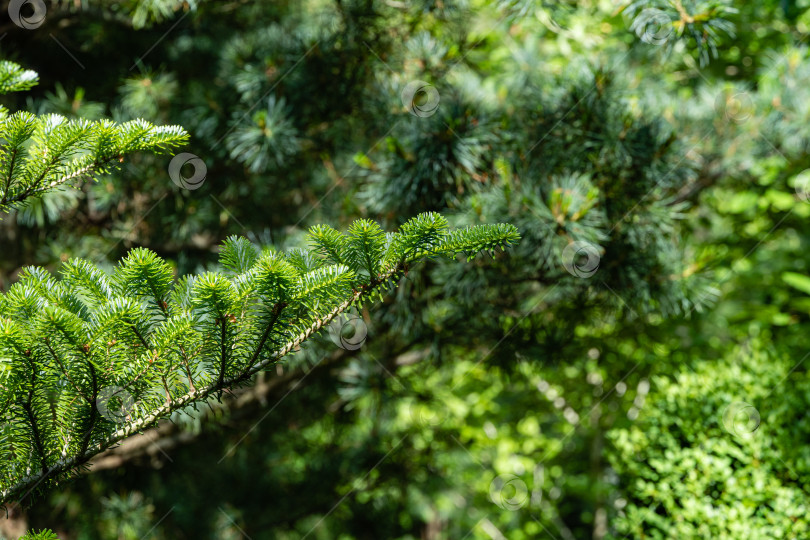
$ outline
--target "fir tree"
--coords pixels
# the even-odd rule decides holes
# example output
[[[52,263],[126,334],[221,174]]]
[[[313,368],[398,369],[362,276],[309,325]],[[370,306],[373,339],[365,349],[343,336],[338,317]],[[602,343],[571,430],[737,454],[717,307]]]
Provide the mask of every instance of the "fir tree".
[[[59,280],[40,268],[28,267],[0,301],[0,349],[3,358],[2,413],[0,502],[6,503],[70,474],[99,452],[181,408],[249,381],[256,373],[274,364],[354,304],[364,303],[387,290],[419,260],[440,257],[468,256],[513,245],[520,237],[512,225],[477,226],[450,231],[446,220],[436,213],[424,213],[404,223],[398,232],[387,234],[372,220],[355,220],[345,235],[325,225],[310,230],[311,251],[260,251],[245,238],[229,237],[220,248],[221,273],[209,272],[176,280],[168,263],[148,249],[133,249],[110,276],[86,259],[72,259],[62,266]],[[73,180],[105,173],[123,155],[137,150],[162,150],[185,141],[186,134],[179,127],[157,128],[142,120],[128,123],[67,121],[62,117],[3,112],[3,205],[12,207]],[[5,89],[27,89],[36,76],[7,61],[0,66]]]
[[[561,538],[801,536],[806,528],[804,387],[808,304],[807,163],[807,11],[801,2],[660,1],[588,2],[529,0],[466,0],[422,1],[315,0],[303,3],[142,2],[147,16],[133,23],[137,2],[94,2],[92,11],[72,2],[54,3],[39,33],[9,28],[18,61],[47,67],[49,93],[33,87],[27,111],[98,120],[106,114],[121,124],[140,118],[187,127],[192,147],[211,169],[210,181],[191,194],[165,181],[165,163],[147,155],[133,158],[117,177],[29,200],[26,209],[3,223],[4,281],[14,282],[22,260],[50,267],[68,285],[74,257],[96,260],[115,289],[122,259],[153,257],[198,281],[172,281],[171,291],[230,282],[265,255],[240,239],[228,255],[221,240],[241,233],[297,268],[345,266],[366,285],[379,267],[382,230],[396,230],[420,212],[441,212],[456,228],[503,221],[517,225],[522,238],[507,257],[463,262],[437,259],[402,277],[386,300],[331,320],[330,331],[344,321],[368,324],[370,333],[313,335],[271,373],[257,373],[257,382],[174,411],[170,421],[89,463],[96,472],[40,499],[28,513],[34,527],[61,525],[86,537],[208,535],[376,537]],[[201,350],[213,360],[189,377],[219,383],[223,342],[239,341],[224,362],[247,361],[241,347],[256,344],[257,331],[241,339],[227,322]],[[139,409],[114,391],[101,397],[114,419]],[[148,290],[129,290],[147,309],[151,329],[164,318]],[[167,392],[159,375],[148,380],[147,403],[162,407]],[[167,379],[170,397],[191,387],[182,368],[179,380]],[[86,65],[86,71],[67,65],[57,39]],[[223,318],[197,303],[201,324]],[[331,222],[346,234],[310,224]],[[87,310],[97,300],[77,292]],[[155,525],[182,498],[184,505]]]

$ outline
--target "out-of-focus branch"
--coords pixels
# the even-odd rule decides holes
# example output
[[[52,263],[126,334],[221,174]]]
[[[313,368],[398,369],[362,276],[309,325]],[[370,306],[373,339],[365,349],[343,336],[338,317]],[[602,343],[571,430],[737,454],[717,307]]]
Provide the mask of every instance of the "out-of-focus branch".
[[[339,350],[308,370],[300,368],[284,372],[282,366],[278,365],[276,376],[266,372],[259,373],[254,386],[237,390],[223,399],[221,403],[212,403],[212,408],[200,409],[208,417],[223,411],[229,422],[248,417],[258,409],[273,405],[290,392],[298,389],[302,384],[304,379],[322,373],[340,365],[353,355],[351,351]],[[164,419],[157,426],[125,440],[118,446],[107,450],[91,460],[87,472],[91,472],[120,467],[132,461],[148,459],[153,466],[159,467],[171,449],[194,442],[201,433],[184,430],[181,425]],[[401,367],[419,363],[429,355],[430,348],[420,350],[403,352],[392,356],[390,361],[385,363],[386,369],[392,372]]]
[[[277,365],[277,373],[274,377],[267,372],[258,373],[254,386],[235,390],[223,398],[221,403],[211,402],[211,408],[200,407],[204,418],[211,417],[215,413],[224,411],[228,421],[234,421],[249,416],[251,412],[270,403],[275,403],[289,392],[298,388],[304,378],[332,368],[342,362],[347,356],[344,351],[339,351],[307,370],[299,368],[284,372],[281,365]],[[159,466],[168,451],[178,446],[192,442],[198,437],[197,433],[184,430],[181,425],[165,419],[160,421],[158,426],[125,440],[121,444],[98,455],[89,462],[88,472],[120,467],[133,460],[149,458],[152,464]]]

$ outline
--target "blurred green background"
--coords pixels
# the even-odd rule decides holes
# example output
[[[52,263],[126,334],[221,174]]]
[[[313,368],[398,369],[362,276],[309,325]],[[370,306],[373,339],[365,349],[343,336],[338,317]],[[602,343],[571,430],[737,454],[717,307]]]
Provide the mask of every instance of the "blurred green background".
[[[309,342],[276,371],[262,374],[254,387],[189,410],[94,462],[93,472],[12,512],[0,531],[50,527],[63,539],[434,539],[810,538],[810,390],[805,359],[810,355],[810,58],[810,1],[782,1],[306,0],[284,1],[75,0],[50,2],[44,25],[27,31],[3,19],[0,56],[39,72],[41,83],[31,91],[1,98],[10,109],[183,125],[193,136],[187,149],[206,164],[207,178],[198,190],[182,190],[168,178],[169,157],[137,156],[112,178],[55,192],[0,220],[0,283],[5,291],[24,265],[53,268],[73,256],[112,266],[133,246],[146,246],[171,261],[179,275],[214,268],[218,243],[233,233],[276,248],[299,246],[308,227],[323,222],[340,228],[359,216],[377,219],[392,229],[420,211],[441,211],[456,225],[507,220],[520,228],[523,241],[508,253],[458,264],[432,263],[413,269],[393,296],[359,311],[343,343],[326,333]]]

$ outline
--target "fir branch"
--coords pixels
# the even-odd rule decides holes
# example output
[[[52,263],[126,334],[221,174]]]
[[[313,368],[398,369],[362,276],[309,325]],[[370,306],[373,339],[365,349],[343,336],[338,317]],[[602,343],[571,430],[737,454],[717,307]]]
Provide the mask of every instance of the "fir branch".
[[[246,378],[246,374],[257,361],[271,333],[283,310],[287,305],[286,303],[282,302],[277,304],[273,307],[270,320],[266,326],[264,331],[247,366],[246,370],[242,375],[242,379]]]
[[[119,167],[125,156],[137,151],[165,152],[186,142],[189,135],[179,126],[155,126],[142,120],[117,124],[107,120],[98,121],[70,120],[58,115],[37,116],[26,112],[19,112],[0,116],[0,133],[4,141],[0,144],[0,162],[5,162],[0,203],[0,209],[5,210],[16,207],[31,197],[40,196],[57,187],[81,179],[94,179]]]
[[[379,295],[383,288],[395,284],[415,261],[513,245],[520,239],[514,226],[480,226],[449,232],[445,219],[436,214],[423,214],[405,223],[399,232],[388,235],[386,249],[378,225],[367,222],[355,223],[350,229],[351,239],[332,229],[328,233],[330,249],[325,252],[316,244],[309,267],[298,268],[287,262],[288,256],[300,261],[300,252],[288,255],[266,252],[256,259],[242,240],[229,242],[239,250],[223,249],[223,262],[233,270],[244,271],[230,279],[210,271],[190,284],[187,278],[175,284],[186,292],[178,295],[169,273],[167,263],[148,250],[134,249],[109,279],[87,261],[69,261],[61,283],[42,270],[30,268],[2,299],[5,309],[0,321],[0,352],[12,357],[11,384],[4,394],[30,383],[23,416],[31,426],[31,437],[40,461],[41,472],[20,478],[21,464],[0,464],[4,477],[13,479],[12,485],[0,487],[0,504],[64,477],[102,451],[177,410],[241,384],[291,352],[351,306]],[[70,436],[37,423],[33,402],[36,388],[57,395],[72,387],[90,407],[77,407],[74,400],[57,400],[58,416],[65,425],[83,425],[79,444],[74,446]],[[103,387],[123,386],[140,404],[121,428],[105,424],[94,406]],[[45,366],[42,360],[22,354],[44,334],[61,336],[48,347],[59,369],[45,370],[43,380],[24,382],[22,376],[32,377]],[[200,349],[202,361],[217,369],[195,388],[185,343]],[[85,394],[62,356],[75,356],[77,347],[89,370],[90,396]],[[157,319],[141,299],[145,296],[170,300],[161,310],[170,316]],[[373,272],[368,278],[333,260],[345,261]],[[170,375],[175,365],[188,374],[188,386]],[[3,413],[2,419],[15,424],[23,420],[11,410]],[[233,310],[249,305],[254,306],[237,319]],[[44,311],[33,307],[38,300],[49,305]],[[104,353],[92,343],[108,343]],[[0,444],[26,443],[18,438]],[[90,294],[77,296],[78,289]],[[233,264],[235,255],[243,263]],[[276,349],[266,352],[270,342]],[[151,346],[143,332],[150,334]]]
[[[0,61],[0,94],[18,91],[22,91],[30,89],[38,83],[38,76],[36,72],[24,69],[19,65],[12,61]]]

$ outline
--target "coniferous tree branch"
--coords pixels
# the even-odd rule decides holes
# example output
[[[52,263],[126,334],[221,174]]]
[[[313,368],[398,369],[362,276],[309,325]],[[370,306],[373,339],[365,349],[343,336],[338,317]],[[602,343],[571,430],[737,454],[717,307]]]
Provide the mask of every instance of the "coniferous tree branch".
[[[5,93],[28,90],[38,83],[38,74],[34,71],[25,69],[13,62],[4,60],[0,62],[0,93],[5,94]]]
[[[0,106],[0,197],[0,210],[5,211],[19,206],[29,198],[39,196],[59,186],[81,179],[94,179],[119,167],[125,156],[138,151],[163,152],[187,142],[188,134],[179,126],[157,126],[140,119],[120,124],[110,121],[68,120],[64,116],[53,114],[39,116],[25,111],[12,113]],[[10,61],[0,61],[0,93],[31,89],[38,81],[37,74]]]
[[[429,212],[407,221],[397,233],[387,234],[367,219],[350,226],[348,236],[326,227],[315,227],[309,232],[313,250],[305,257],[299,249],[286,253],[265,250],[260,256],[246,239],[228,238],[222,246],[221,261],[226,273],[209,273],[175,282],[165,261],[146,249],[134,249],[109,277],[87,261],[71,260],[64,266],[62,281],[39,269],[29,267],[6,295],[0,297],[0,401],[3,405],[0,453],[6,458],[0,465],[0,502],[9,502],[65,477],[86,464],[91,457],[175,411],[248,381],[252,376],[281,359],[347,309],[382,295],[383,290],[394,285],[413,263],[429,258],[467,256],[515,244],[520,236],[512,225],[480,225],[450,232],[443,216]],[[120,408],[109,404],[113,399],[121,399]]]

